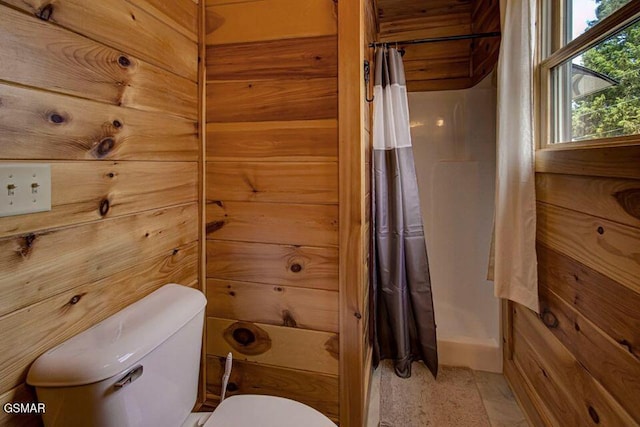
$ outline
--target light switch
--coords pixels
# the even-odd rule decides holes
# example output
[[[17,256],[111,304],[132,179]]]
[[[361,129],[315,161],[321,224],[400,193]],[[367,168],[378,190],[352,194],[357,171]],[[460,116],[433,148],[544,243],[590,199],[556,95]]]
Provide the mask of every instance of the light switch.
[[[35,163],[0,163],[0,217],[18,215],[51,210],[51,168],[49,164]]]

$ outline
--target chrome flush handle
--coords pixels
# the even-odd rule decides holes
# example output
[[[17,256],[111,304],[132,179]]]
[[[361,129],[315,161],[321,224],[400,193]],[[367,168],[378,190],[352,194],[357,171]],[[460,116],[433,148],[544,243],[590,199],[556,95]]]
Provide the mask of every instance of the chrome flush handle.
[[[132,369],[122,377],[119,381],[114,384],[114,389],[118,390],[124,387],[133,382],[143,375],[143,365],[138,365]]]

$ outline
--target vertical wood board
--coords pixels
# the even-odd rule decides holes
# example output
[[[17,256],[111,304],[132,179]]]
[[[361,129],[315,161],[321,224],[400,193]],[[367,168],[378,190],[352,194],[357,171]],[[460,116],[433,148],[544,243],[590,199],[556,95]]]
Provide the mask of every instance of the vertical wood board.
[[[365,388],[369,377],[363,362],[367,352],[363,339],[364,334],[363,315],[366,305],[363,299],[365,252],[362,243],[364,212],[365,164],[366,158],[364,144],[365,91],[362,61],[365,57],[364,45],[365,25],[364,1],[338,2],[339,18],[338,34],[339,40],[338,77],[339,127],[339,171],[340,177],[339,196],[340,234],[339,285],[340,303],[340,425],[347,427],[363,426],[367,407]]]

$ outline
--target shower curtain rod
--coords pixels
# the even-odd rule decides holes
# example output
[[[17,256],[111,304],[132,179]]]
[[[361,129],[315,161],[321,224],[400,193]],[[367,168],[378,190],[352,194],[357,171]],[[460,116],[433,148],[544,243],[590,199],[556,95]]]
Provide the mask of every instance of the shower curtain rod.
[[[487,32],[483,33],[460,35],[439,37],[402,41],[384,42],[380,42],[370,43],[369,47],[374,47],[393,45],[393,44],[400,45],[409,45],[430,43],[439,42],[460,40],[481,38],[501,36],[501,32]]]

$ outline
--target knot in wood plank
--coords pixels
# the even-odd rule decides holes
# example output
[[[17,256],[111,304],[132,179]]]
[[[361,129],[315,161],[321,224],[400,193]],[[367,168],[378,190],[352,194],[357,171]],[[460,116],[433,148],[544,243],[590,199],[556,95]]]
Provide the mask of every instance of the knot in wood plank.
[[[81,299],[83,295],[75,295],[70,299],[69,303],[70,305],[74,305],[78,303]]]
[[[540,314],[540,318],[545,325],[546,326],[551,329],[556,328],[559,326],[559,321],[556,315],[548,308],[544,308]]]
[[[110,202],[108,198],[103,198],[105,199],[101,200],[99,207],[99,211],[100,215],[104,217],[109,212],[110,208]]]
[[[624,210],[628,214],[635,218],[640,219],[640,188],[633,188],[617,192],[613,195],[618,203]]]
[[[339,360],[339,350],[340,348],[339,339],[338,335],[333,335],[325,342],[325,346],[324,344],[325,349],[334,359]]]
[[[49,21],[51,19],[53,12],[54,9],[52,4],[47,4],[41,8],[36,12],[36,16],[40,19],[45,21]]]
[[[61,124],[65,122],[65,117],[57,113],[53,113],[49,115],[49,119],[51,123],[57,124]]]
[[[123,55],[120,55],[117,60],[119,65],[124,68],[128,68],[131,64],[131,60],[127,57]]]
[[[98,144],[95,149],[95,154],[100,158],[104,157],[105,156],[110,152],[112,151],[115,146],[115,140],[112,138],[108,137],[103,139],[102,139]]]
[[[294,317],[292,313],[288,310],[283,310],[282,313],[283,322],[283,326],[288,327],[296,328],[297,326],[297,322]]]
[[[226,223],[224,220],[218,220],[220,221],[215,221],[207,223],[206,226],[206,234],[210,234],[215,232],[223,228]]]
[[[36,239],[36,235],[32,233],[29,234],[23,237],[23,243],[20,247],[19,252],[22,257],[23,258],[27,258],[31,253],[33,249],[33,245]]]
[[[236,322],[228,327],[223,333],[223,337],[228,344],[236,351],[242,354],[249,355],[257,355],[265,353],[271,349],[272,343],[268,333],[256,325],[248,322]]]
[[[600,423],[600,419],[598,414],[596,410],[591,406],[588,407],[588,412],[591,418],[594,422],[595,424],[599,424]]]

